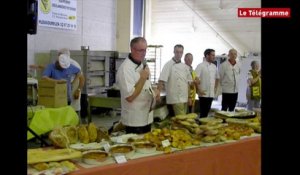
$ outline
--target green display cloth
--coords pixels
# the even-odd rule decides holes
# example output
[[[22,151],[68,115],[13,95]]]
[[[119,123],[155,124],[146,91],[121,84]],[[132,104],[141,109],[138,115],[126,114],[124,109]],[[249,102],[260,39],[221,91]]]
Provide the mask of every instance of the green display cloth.
[[[27,106],[27,125],[29,126],[30,123],[36,111],[40,110],[45,109],[45,107],[41,105],[36,105],[38,106]]]
[[[46,108],[35,112],[33,117],[29,125],[30,130],[31,129],[38,135],[44,134],[52,130],[57,127],[69,125],[74,126],[79,124],[79,118],[77,114],[71,106],[65,106],[67,107],[55,108]],[[28,131],[27,134],[27,140],[34,138],[34,135],[32,134]]]

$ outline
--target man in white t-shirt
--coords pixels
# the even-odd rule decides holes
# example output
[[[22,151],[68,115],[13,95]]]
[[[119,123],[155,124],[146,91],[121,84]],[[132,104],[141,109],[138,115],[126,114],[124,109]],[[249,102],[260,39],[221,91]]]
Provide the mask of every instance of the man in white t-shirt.
[[[215,60],[215,50],[211,49],[206,49],[204,53],[205,58],[203,62],[199,64],[198,65],[195,70],[197,77],[199,77],[200,81],[200,85],[198,87],[198,92],[200,108],[200,117],[207,117],[209,112],[210,111],[212,102],[215,97],[216,92],[217,90],[219,79],[219,74],[218,74],[216,65],[213,63]]]
[[[187,110],[187,105],[189,93],[189,85],[194,82],[193,81],[191,74],[187,65],[181,62],[181,60],[183,53],[184,48],[182,45],[178,44],[174,46],[174,57],[169,61],[165,64],[160,75],[159,80],[158,88],[159,92],[163,89],[165,88],[166,90],[166,100],[167,104],[171,105],[175,115],[186,114]]]
[[[125,125],[126,133],[135,133],[140,134],[145,133],[151,131],[151,125],[153,121],[153,104],[155,104],[155,92],[152,90],[150,78],[150,71],[147,65],[143,63],[146,54],[147,48],[147,43],[144,37],[137,37],[131,40],[130,45],[131,52],[128,56],[120,66],[117,72],[116,81],[117,85],[120,89],[121,97],[121,123]]]
[[[69,49],[65,48],[63,48],[58,51],[58,56],[61,56],[59,55],[64,54],[68,56],[71,64],[80,69],[80,76],[72,76],[71,79],[71,90],[73,95],[71,97],[71,105],[78,115],[79,116],[81,116],[81,119],[82,123],[86,123],[86,118],[80,115],[81,105],[81,91],[84,85],[85,80],[83,74],[81,70],[81,67],[78,62],[71,58],[70,57],[70,53]]]

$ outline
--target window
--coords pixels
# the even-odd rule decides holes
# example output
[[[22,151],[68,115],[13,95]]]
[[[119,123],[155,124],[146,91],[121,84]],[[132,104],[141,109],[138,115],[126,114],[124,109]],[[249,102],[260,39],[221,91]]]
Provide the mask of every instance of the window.
[[[144,4],[144,0],[134,0],[134,8],[133,25],[133,35],[136,36],[142,36],[143,34],[142,29],[143,31],[143,18],[144,14],[143,16],[144,10],[143,11]]]

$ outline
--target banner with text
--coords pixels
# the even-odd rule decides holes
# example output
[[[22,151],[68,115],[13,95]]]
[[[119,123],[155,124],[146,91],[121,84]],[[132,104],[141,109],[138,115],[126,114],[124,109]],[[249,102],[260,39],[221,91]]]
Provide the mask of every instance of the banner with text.
[[[51,27],[58,28],[73,30],[77,29],[77,0],[38,0],[38,25],[41,26]]]

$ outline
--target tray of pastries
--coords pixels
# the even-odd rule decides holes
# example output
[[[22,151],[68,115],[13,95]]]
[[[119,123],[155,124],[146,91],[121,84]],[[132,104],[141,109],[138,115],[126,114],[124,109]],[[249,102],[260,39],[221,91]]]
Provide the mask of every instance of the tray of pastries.
[[[152,153],[156,151],[156,145],[154,143],[146,142],[135,142],[137,143],[133,143],[134,149],[135,147],[136,152],[146,154]]]
[[[215,113],[215,117],[218,118],[226,119],[227,118],[244,118],[242,119],[252,118],[256,117],[256,113],[254,111],[250,111],[246,110],[244,111],[232,111],[234,112],[226,111],[216,111]]]
[[[119,154],[123,154],[127,159],[131,159],[134,154],[135,151],[133,146],[128,144],[117,144],[115,145],[114,145],[110,147],[110,151],[109,151],[113,157],[114,156]]]
[[[107,160],[112,159],[109,154],[110,153],[104,152],[106,151],[96,150],[89,150],[91,151],[87,151],[83,152],[83,154],[82,159],[84,163],[94,165],[100,164],[106,162],[104,161],[109,161]]]

